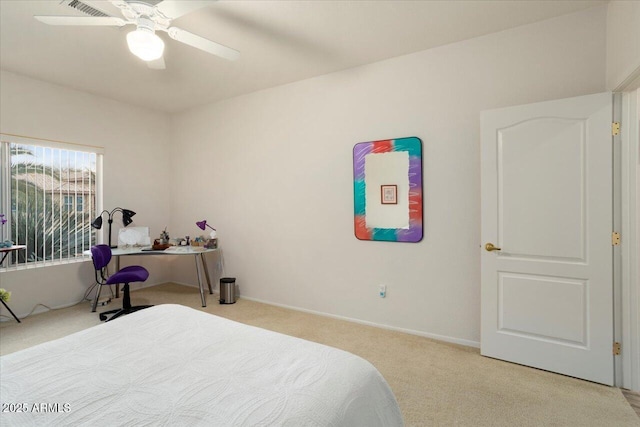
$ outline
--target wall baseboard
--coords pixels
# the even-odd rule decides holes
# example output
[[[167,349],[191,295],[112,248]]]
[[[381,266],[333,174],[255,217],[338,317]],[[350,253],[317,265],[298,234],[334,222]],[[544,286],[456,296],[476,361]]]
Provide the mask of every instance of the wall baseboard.
[[[419,331],[405,328],[401,328],[354,318],[327,313],[273,302],[246,296],[242,296],[242,298],[252,301],[316,315],[337,319],[393,331],[401,332],[455,344],[477,348],[481,347],[479,342]],[[131,291],[146,288],[165,283],[149,283],[130,285]],[[67,308],[78,304],[83,301],[51,307],[49,308],[52,310]],[[172,281],[171,283],[189,287],[198,288],[198,286],[184,282]],[[48,309],[41,307],[33,311],[30,315],[33,315],[49,311]],[[21,319],[27,316],[27,314],[17,314]],[[1,319],[0,321],[8,321],[14,319]],[[214,291],[214,295],[219,294]]]
[[[460,345],[477,348],[480,348],[480,342],[468,340],[420,331],[381,324],[364,320],[317,311],[273,302],[256,298],[245,296],[240,296],[238,293],[237,297],[252,301],[311,314],[342,320],[365,325],[409,334]],[[175,281],[171,283],[197,288],[196,285]]]
[[[293,310],[307,313],[356,323],[388,330],[400,332],[446,342],[470,347],[479,348],[480,346],[480,342],[473,341],[415,330],[387,325],[349,317],[343,316],[292,306],[259,299],[246,296],[242,296],[243,299]]]

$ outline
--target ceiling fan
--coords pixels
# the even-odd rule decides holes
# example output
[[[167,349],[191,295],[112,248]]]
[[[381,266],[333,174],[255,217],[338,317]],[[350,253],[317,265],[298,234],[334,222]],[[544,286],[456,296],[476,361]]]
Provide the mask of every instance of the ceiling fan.
[[[110,26],[121,27],[127,25],[135,25],[136,29],[127,34],[127,43],[131,52],[138,57],[147,62],[148,66],[155,69],[165,69],[165,64],[163,59],[164,43],[161,38],[156,35],[156,31],[164,31],[173,39],[212,54],[232,61],[238,59],[240,53],[236,50],[171,25],[172,20],[191,12],[211,4],[212,0],[195,1],[165,0],[161,1],[157,0],[110,0],[109,3],[118,8],[122,14],[123,18],[110,15],[89,5],[90,1],[70,0],[63,0],[62,2],[91,16],[33,16],[37,20],[50,25],[85,26]]]

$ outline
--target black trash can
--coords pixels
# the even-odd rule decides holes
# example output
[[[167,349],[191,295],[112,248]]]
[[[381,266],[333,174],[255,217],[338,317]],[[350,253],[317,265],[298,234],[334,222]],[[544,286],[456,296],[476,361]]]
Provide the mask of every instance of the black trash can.
[[[220,279],[220,301],[219,299],[220,304],[232,304],[236,302],[236,286],[235,281],[237,280],[233,277],[226,277]]]

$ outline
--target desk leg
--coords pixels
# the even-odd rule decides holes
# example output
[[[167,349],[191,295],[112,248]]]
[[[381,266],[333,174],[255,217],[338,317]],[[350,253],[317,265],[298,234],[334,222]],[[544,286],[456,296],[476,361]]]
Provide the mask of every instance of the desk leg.
[[[120,269],[120,256],[116,256],[115,264],[116,268],[116,272],[118,272]],[[120,284],[116,284],[115,287],[116,291],[115,296],[117,298],[119,298],[119,294]]]
[[[11,314],[18,323],[22,323],[21,322],[19,319],[13,312],[5,302],[4,300],[0,299],[0,301]]]
[[[11,251],[4,252],[4,256],[3,254],[1,261],[0,259],[0,265],[1,267],[3,263],[7,257],[10,252]]]
[[[203,285],[202,283],[200,270],[198,266],[198,257],[197,255],[193,258],[195,259],[196,269],[199,287],[200,293],[201,295],[202,307],[206,307],[206,302]]]
[[[212,287],[206,261],[203,253],[200,254],[201,259],[201,263],[203,267],[209,291],[209,294],[213,294]]]

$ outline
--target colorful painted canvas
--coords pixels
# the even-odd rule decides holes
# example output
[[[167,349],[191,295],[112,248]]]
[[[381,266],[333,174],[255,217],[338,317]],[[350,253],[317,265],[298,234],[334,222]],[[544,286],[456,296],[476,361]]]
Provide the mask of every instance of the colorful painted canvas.
[[[423,236],[422,163],[422,141],[415,137],[357,143],[353,150],[354,174],[354,224],[355,236],[361,240],[409,242],[419,242]],[[385,203],[381,195],[382,190],[394,186],[395,203]]]

